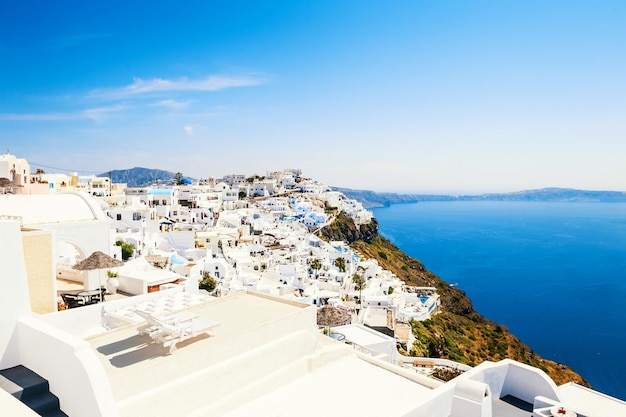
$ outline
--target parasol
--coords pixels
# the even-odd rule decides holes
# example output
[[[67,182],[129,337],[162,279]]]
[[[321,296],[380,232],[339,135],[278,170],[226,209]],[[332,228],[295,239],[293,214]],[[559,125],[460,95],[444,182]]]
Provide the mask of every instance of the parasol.
[[[120,260],[112,257],[100,251],[94,251],[90,256],[85,259],[81,261],[76,263],[72,268],[76,270],[84,271],[99,270],[107,268],[111,268],[118,267],[125,264]],[[102,287],[101,280],[100,271],[98,274],[98,283],[100,287]]]
[[[123,265],[123,262],[108,255],[100,251],[97,251],[92,253],[89,257],[75,264],[72,268],[76,270],[92,270],[108,268],[118,267]]]
[[[352,316],[344,309],[339,307],[334,307],[326,305],[321,307],[317,311],[317,322],[318,326],[328,327],[332,327],[351,323]]]

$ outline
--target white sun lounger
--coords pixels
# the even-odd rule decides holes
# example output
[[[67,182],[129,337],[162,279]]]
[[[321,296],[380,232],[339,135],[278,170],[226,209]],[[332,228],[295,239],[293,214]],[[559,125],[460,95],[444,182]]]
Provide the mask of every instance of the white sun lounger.
[[[137,328],[139,335],[148,334],[155,342],[163,344],[164,347],[169,347],[169,352],[172,353],[176,350],[176,344],[188,339],[204,334],[211,336],[215,336],[214,329],[222,323],[219,322],[200,319],[197,314],[185,311],[175,314],[167,316],[157,316],[141,310],[136,310],[135,312],[146,319],[147,323]]]

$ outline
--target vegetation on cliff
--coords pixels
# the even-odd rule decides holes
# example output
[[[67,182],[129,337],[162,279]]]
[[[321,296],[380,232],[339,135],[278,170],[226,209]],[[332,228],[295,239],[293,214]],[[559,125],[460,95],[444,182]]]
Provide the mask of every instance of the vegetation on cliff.
[[[321,229],[320,236],[327,240],[344,240],[363,257],[376,259],[382,267],[392,272],[409,285],[436,287],[442,302],[442,312],[425,321],[412,322],[412,327],[416,342],[409,350],[409,355],[445,358],[473,366],[477,365],[486,360],[495,361],[508,358],[542,369],[558,384],[572,381],[589,387],[587,381],[567,366],[541,358],[503,326],[495,323],[476,312],[470,300],[463,291],[453,287],[426,269],[422,263],[404,253],[388,240],[378,234],[378,225],[375,219],[370,223],[358,226],[345,213],[339,213],[333,223]]]

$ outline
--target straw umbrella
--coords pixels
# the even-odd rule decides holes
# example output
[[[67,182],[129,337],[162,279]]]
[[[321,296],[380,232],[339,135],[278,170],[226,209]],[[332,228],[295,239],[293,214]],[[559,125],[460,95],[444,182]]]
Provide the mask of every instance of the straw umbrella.
[[[321,307],[317,311],[317,322],[318,326],[329,327],[337,326],[347,324],[351,322],[351,315],[343,308],[326,305]]]
[[[108,255],[100,251],[94,251],[90,256],[74,265],[72,269],[84,271],[95,270],[99,270],[107,268],[112,268],[121,266],[125,263]]]
[[[104,253],[100,251],[94,251],[90,256],[74,265],[73,268],[77,270],[90,270],[108,268],[123,266],[123,262]]]

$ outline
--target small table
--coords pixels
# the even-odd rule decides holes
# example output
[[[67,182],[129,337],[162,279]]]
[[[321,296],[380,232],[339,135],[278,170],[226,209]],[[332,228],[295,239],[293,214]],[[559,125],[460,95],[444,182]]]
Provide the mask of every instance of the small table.
[[[555,417],[577,417],[576,413],[570,410],[569,410],[562,406],[555,406],[550,408],[551,415]]]
[[[102,290],[100,289],[95,289],[97,290],[92,290],[82,291],[77,293],[76,296],[83,298],[85,304],[93,304],[95,300],[97,302],[103,301],[102,300]]]

